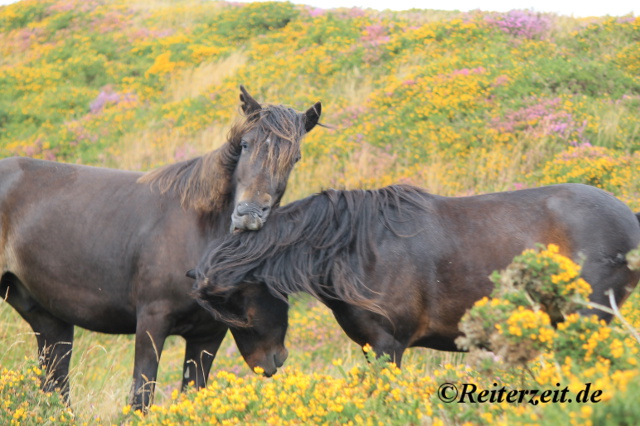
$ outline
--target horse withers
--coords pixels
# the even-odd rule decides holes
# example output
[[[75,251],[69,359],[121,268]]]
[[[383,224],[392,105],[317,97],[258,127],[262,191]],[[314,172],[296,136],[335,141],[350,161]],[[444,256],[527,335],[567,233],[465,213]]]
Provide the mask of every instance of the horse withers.
[[[259,230],[281,200],[291,171],[300,156],[300,140],[317,124],[321,111],[320,102],[302,114],[282,105],[261,105],[241,86],[241,105],[245,117],[231,128],[227,141],[219,148],[202,156],[158,169],[147,174],[21,158],[8,158],[0,161],[0,264],[2,268],[0,294],[30,325],[36,334],[40,362],[47,374],[42,386],[46,390],[60,389],[68,397],[68,373],[75,325],[102,333],[135,334],[135,358],[130,402],[134,409],[146,409],[151,404],[160,355],[167,335],[179,335],[185,337],[186,345],[182,386],[194,382],[197,387],[204,386],[214,357],[228,327],[216,321],[189,296],[193,284],[183,273],[199,260],[208,242],[233,230]]]
[[[261,232],[228,236],[208,249],[195,271],[194,297],[224,323],[255,334],[254,346],[262,348],[260,352],[243,354],[250,366],[260,365],[262,353],[283,353],[287,312],[286,295],[298,292],[309,293],[329,307],[348,336],[360,345],[371,344],[377,354],[388,354],[399,366],[405,348],[417,346],[449,351],[458,351],[455,341],[461,334],[458,324],[465,311],[494,288],[489,276],[493,271],[504,269],[515,256],[539,243],[558,245],[562,254],[582,263],[582,276],[592,287],[591,301],[608,306],[607,290],[613,290],[617,303],[621,304],[637,284],[640,273],[628,269],[624,255],[640,243],[640,223],[628,207],[605,191],[581,184],[563,184],[538,188],[474,196],[449,198],[430,194],[411,186],[394,186],[368,191],[326,191],[278,209]],[[611,314],[594,310],[602,319],[611,320]]]

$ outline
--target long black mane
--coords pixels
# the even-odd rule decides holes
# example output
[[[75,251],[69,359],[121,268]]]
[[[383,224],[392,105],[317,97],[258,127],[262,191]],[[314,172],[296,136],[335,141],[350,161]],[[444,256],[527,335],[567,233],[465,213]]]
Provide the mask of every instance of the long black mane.
[[[361,190],[347,191],[329,190],[289,204],[275,211],[269,221],[260,232],[235,234],[213,242],[197,269],[198,276],[205,284],[195,291],[195,297],[201,301],[212,296],[222,296],[238,284],[245,282],[258,282],[266,284],[272,294],[279,297],[296,292],[306,292],[322,300],[336,299],[361,306],[371,311],[384,314],[375,302],[376,293],[367,286],[363,279],[365,264],[371,265],[376,261],[377,255],[375,236],[382,225],[399,235],[396,230],[400,223],[410,221],[427,208],[426,198],[430,195],[418,188],[404,185],[395,185],[376,190]]]

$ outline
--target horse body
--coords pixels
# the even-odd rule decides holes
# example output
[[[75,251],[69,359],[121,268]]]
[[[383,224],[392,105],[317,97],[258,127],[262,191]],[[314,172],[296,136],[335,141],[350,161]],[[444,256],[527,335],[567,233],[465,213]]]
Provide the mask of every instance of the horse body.
[[[416,215],[413,223],[393,225],[395,232],[386,227],[380,227],[376,237],[378,256],[375,263],[363,265],[363,281],[372,291],[384,295],[379,302],[380,307],[392,321],[355,305],[326,300],[342,327],[349,333],[355,323],[378,323],[379,327],[356,327],[349,337],[361,344],[378,342],[380,352],[394,354],[398,360],[405,347],[418,346],[451,351],[458,350],[454,342],[460,334],[458,323],[463,314],[479,299],[492,293],[493,283],[488,279],[492,272],[507,267],[516,255],[538,243],[559,245],[563,254],[579,262],[584,259],[582,276],[593,288],[592,301],[608,306],[608,299],[604,293],[608,289],[614,289],[617,300],[621,303],[638,281],[638,273],[628,270],[622,256],[640,244],[640,227],[636,218],[622,203],[605,192],[584,185],[560,185],[551,187],[459,198],[450,198],[425,195],[424,207],[428,214]],[[420,234],[406,238],[398,238],[397,234],[414,234],[419,230]],[[593,311],[608,320],[611,316],[600,311]]]
[[[592,301],[608,306],[605,290],[612,289],[620,304],[637,284],[640,274],[628,269],[623,255],[640,244],[640,228],[637,217],[621,202],[605,192],[585,185],[565,184],[518,191],[454,198],[435,196],[411,187],[390,187],[375,191],[328,191],[288,205],[273,214],[269,224],[257,235],[230,236],[206,255],[198,266],[196,296],[202,305],[211,309],[211,298],[234,296],[255,311],[268,304],[265,298],[275,299],[298,290],[310,293],[327,305],[350,338],[361,345],[369,343],[378,354],[387,353],[399,365],[405,349],[413,345],[456,352],[455,339],[461,335],[457,325],[463,314],[480,298],[490,295],[493,285],[489,278],[493,271],[505,268],[515,256],[538,243],[558,245],[563,254],[582,264],[582,277],[593,286]],[[257,301],[246,295],[249,287],[266,285],[270,293]],[[218,304],[212,310],[225,322],[225,305]],[[611,315],[594,310],[600,317],[609,320]]]
[[[152,387],[136,395],[148,380],[155,380],[158,360],[166,335],[181,334],[187,341],[183,387],[191,380],[203,387],[212,360],[227,330],[226,326],[212,321],[209,315],[198,307],[188,295],[192,284],[180,273],[200,255],[208,239],[229,229],[231,209],[220,214],[210,224],[205,224],[193,210],[184,210],[175,195],[159,196],[137,181],[141,174],[121,171],[47,162],[25,158],[11,158],[0,161],[0,180],[3,184],[0,203],[3,219],[2,265],[4,274],[0,286],[2,294],[36,332],[42,357],[49,359],[45,366],[52,376],[47,378],[47,391],[59,385],[68,393],[67,377],[75,325],[94,331],[118,334],[140,333],[135,353],[136,368],[131,401],[140,408],[150,400]]]
[[[300,138],[316,124],[321,109],[318,103],[304,115],[280,106],[261,107],[241,86],[241,98],[247,121],[232,127],[228,141],[215,151],[147,174],[21,158],[0,160],[0,240],[1,294],[33,328],[38,342],[40,363],[48,372],[42,386],[48,391],[58,387],[68,396],[68,372],[75,325],[98,332],[136,335],[133,383],[129,400],[134,409],[147,409],[152,400],[158,365],[164,342],[168,335],[182,335],[186,341],[182,388],[193,381],[198,388],[204,386],[214,357],[227,331],[227,325],[217,322],[190,297],[192,283],[184,274],[201,256],[207,242],[234,229],[258,230],[262,227],[272,207],[277,206],[284,192],[289,174],[299,153]],[[272,356],[272,364],[280,359]]]
[[[159,197],[137,181],[142,174],[21,158],[0,160],[0,182],[4,182],[0,206],[3,217],[3,270],[11,272],[36,304],[44,307],[55,317],[65,322],[103,333],[134,333],[136,328],[136,313],[141,307],[154,303],[183,299],[187,309],[194,306],[187,296],[191,284],[175,265],[184,265],[198,257],[211,235],[223,233],[229,228],[230,210],[213,222],[215,227],[203,224],[198,230],[196,213],[182,208],[171,196]],[[186,310],[173,304],[171,310]],[[165,283],[175,283],[175,289]],[[157,246],[160,250],[148,250]]]

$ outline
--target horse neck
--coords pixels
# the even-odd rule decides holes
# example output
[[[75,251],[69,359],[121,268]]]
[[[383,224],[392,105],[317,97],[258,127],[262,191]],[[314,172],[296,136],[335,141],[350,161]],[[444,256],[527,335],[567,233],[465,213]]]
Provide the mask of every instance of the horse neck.
[[[231,225],[231,218],[234,208],[233,200],[235,191],[231,191],[226,201],[216,209],[210,211],[198,212],[199,222],[202,231],[209,241],[210,240],[221,237],[229,233]]]

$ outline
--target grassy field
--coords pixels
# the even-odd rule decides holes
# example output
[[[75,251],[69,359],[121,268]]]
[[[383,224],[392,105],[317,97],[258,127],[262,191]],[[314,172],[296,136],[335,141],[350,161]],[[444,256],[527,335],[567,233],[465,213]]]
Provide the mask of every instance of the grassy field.
[[[238,112],[238,86],[244,83],[258,101],[287,104],[302,111],[320,99],[323,104],[322,121],[333,129],[316,128],[304,141],[302,160],[293,172],[285,201],[301,198],[324,188],[373,188],[396,182],[413,183],[438,194],[455,196],[575,181],[606,189],[640,212],[640,120],[640,17],[572,18],[526,11],[461,13],[430,10],[389,12],[355,9],[321,10],[284,3],[237,4],[213,1],[117,0],[24,0],[0,9],[0,157],[15,155],[141,171],[202,154],[220,145]],[[270,381],[252,374],[228,336],[214,364],[212,387],[198,395],[177,396],[184,346],[180,338],[169,339],[161,358],[155,411],[145,421],[126,411],[134,351],[132,336],[108,336],[77,329],[71,376],[72,414],[53,396],[40,395],[36,389],[35,339],[29,328],[6,303],[0,302],[0,424],[105,424],[132,423],[197,424],[201,421],[239,423],[242,418],[255,423],[470,424],[543,422],[571,424],[632,424],[640,422],[636,401],[639,371],[628,359],[637,358],[638,345],[631,332],[618,321],[611,327],[579,323],[586,330],[567,340],[582,357],[557,358],[562,351],[543,350],[527,367],[533,374],[525,375],[522,369],[491,365],[480,369],[468,355],[409,349],[402,372],[365,362],[361,348],[347,339],[326,309],[305,296],[293,300],[288,364]],[[587,404],[445,404],[437,399],[436,390],[443,383],[474,383],[486,390],[498,383],[512,389],[555,388],[554,379],[573,390],[590,382],[605,392],[605,401]],[[622,313],[636,330],[640,329],[640,298],[636,289]]]
[[[21,376],[34,377],[27,385],[4,373],[0,385],[0,396],[11,403],[7,422],[23,403],[28,417],[22,418],[20,424],[199,424],[227,420],[227,424],[250,423],[267,424],[344,423],[381,424],[527,424],[544,421],[587,424],[596,409],[609,415],[607,424],[620,424],[640,417],[634,403],[639,372],[636,367],[610,362],[628,357],[637,360],[640,343],[616,320],[611,327],[586,327],[580,332],[600,344],[596,351],[605,358],[564,359],[563,355],[547,350],[527,364],[533,375],[525,374],[521,367],[508,367],[499,362],[490,366],[474,363],[469,354],[440,352],[421,348],[408,349],[403,360],[403,371],[384,382],[385,365],[367,365],[361,348],[347,338],[326,308],[310,298],[301,296],[293,300],[287,344],[290,354],[285,366],[270,380],[255,375],[243,361],[230,335],[224,341],[212,370],[210,387],[198,394],[192,392],[179,396],[184,345],[181,338],[169,338],[162,356],[154,408],[146,419],[128,412],[126,405],[133,365],[133,336],[112,336],[77,330],[71,373],[71,397],[73,410],[70,414],[56,396],[38,394],[34,371],[36,351],[35,339],[29,328],[6,303],[0,304],[1,333],[0,370],[7,368]],[[575,390],[574,395],[587,383],[604,392],[603,402],[596,404],[444,404],[437,398],[437,388],[445,383],[471,383],[482,389],[493,389],[495,382],[510,389],[557,389],[556,382]],[[637,291],[623,308],[623,315],[640,331],[639,297]],[[265,386],[277,387],[278,393],[270,407],[266,402],[251,405],[251,390],[265,396]],[[308,408],[310,398],[321,404],[314,416],[283,410],[283,406]],[[606,353],[617,339],[625,342],[624,356],[615,359]],[[344,395],[361,404],[348,410],[329,404]],[[564,341],[577,354],[584,343],[574,335],[573,339]],[[394,396],[393,389],[399,389],[403,399]],[[310,381],[317,393],[309,394]],[[235,406],[230,403],[234,399],[245,405]]]
[[[77,329],[71,368],[71,399],[76,420],[68,418],[69,422],[111,424],[119,421],[128,396],[133,368],[133,336],[120,335],[113,336]],[[327,374],[336,377],[340,376],[340,371],[334,364],[334,360],[342,360],[343,369],[347,369],[365,364],[361,348],[346,337],[333,318],[329,310],[310,298],[302,296],[293,299],[290,327],[286,343],[290,353],[287,363],[277,374],[284,376],[298,371]],[[3,326],[0,336],[3,348],[0,352],[0,368],[10,368],[24,373],[35,364],[37,348],[33,334],[28,324],[19,317],[7,303],[0,303],[0,320]],[[160,366],[155,401],[157,405],[167,407],[172,401],[172,394],[180,388],[184,342],[182,338],[172,337],[167,341]],[[446,364],[457,365],[464,359],[465,354],[445,353],[415,349],[408,351],[405,357],[407,365],[427,375]],[[244,362],[229,333],[220,350],[212,371],[212,378],[220,371],[255,380],[255,375]],[[61,404],[56,400],[57,416],[64,412]]]

